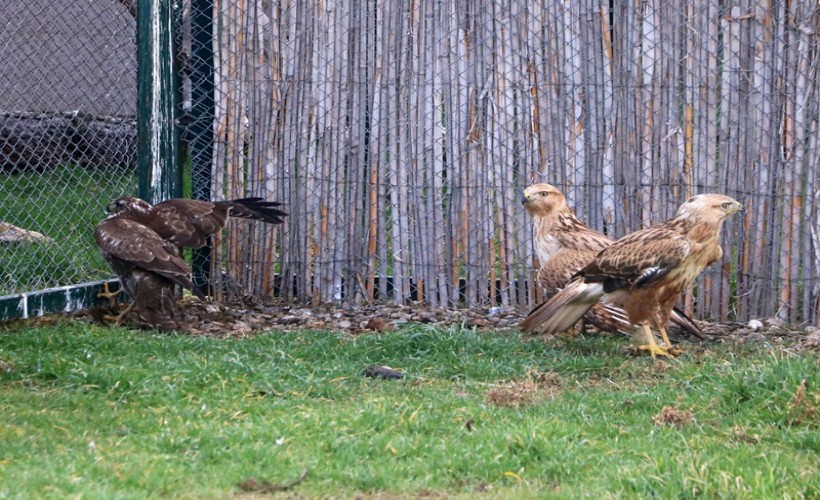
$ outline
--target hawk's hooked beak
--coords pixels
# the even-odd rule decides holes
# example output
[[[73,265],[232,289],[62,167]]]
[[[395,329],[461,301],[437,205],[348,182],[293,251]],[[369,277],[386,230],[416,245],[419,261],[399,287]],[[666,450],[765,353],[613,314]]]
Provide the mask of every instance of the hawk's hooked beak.
[[[521,201],[522,204],[527,204],[530,199],[527,195],[524,195],[523,199]]]
[[[739,214],[739,217],[743,217],[745,214],[744,205],[736,200],[734,204],[731,208],[726,208],[726,215],[727,217],[735,214]]]

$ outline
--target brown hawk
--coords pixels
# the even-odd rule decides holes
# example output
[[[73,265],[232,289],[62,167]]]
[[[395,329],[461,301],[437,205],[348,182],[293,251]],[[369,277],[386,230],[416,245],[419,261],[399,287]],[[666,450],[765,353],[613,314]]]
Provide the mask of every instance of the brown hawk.
[[[287,214],[279,208],[282,203],[265,201],[261,198],[249,198],[220,202],[213,202],[185,199],[172,199],[153,205],[134,197],[121,197],[108,205],[109,216],[96,226],[95,239],[105,258],[119,278],[122,286],[132,299],[132,304],[115,319],[117,324],[132,308],[145,324],[163,330],[173,330],[178,328],[175,309],[175,284],[189,290],[200,299],[205,299],[205,294],[195,286],[191,279],[191,270],[181,255],[180,247],[200,248],[205,245],[208,237],[224,226],[228,217],[238,217],[276,224],[283,222]],[[99,295],[111,298],[118,292],[110,293],[107,289]]]

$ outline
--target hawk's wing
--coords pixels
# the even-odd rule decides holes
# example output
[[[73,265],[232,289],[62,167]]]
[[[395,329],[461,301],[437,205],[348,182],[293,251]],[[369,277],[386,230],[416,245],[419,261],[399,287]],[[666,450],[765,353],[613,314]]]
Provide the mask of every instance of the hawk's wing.
[[[596,258],[580,272],[587,283],[600,282],[604,283],[604,293],[610,293],[615,290],[626,287],[643,287],[658,280],[680,265],[689,254],[691,246],[684,236],[665,226],[658,226],[626,236],[600,252]]]
[[[118,217],[113,217],[104,220],[98,224],[95,230],[95,239],[103,252],[143,270],[162,276],[190,290],[198,297],[204,300],[206,296],[191,282],[190,269],[185,261],[179,256],[177,248],[172,244],[164,240],[153,230],[135,221]]]
[[[179,246],[194,248],[199,248],[205,245],[208,237],[224,227],[228,217],[239,217],[274,224],[282,223],[287,213],[278,208],[282,203],[266,201],[262,198],[247,198],[230,201],[215,202],[179,198],[167,200],[156,205],[151,210],[152,218],[148,224],[163,238]]]
[[[568,248],[563,248],[556,253],[545,265],[541,266],[538,272],[538,277],[545,301],[553,296],[569,282],[585,264],[593,260],[598,253],[591,250],[576,250]],[[583,316],[586,321],[600,330],[613,332],[618,331],[628,332],[632,330],[624,311],[614,306],[598,303]]]
[[[205,245],[208,236],[214,233],[224,226],[228,215],[228,210],[224,207],[220,207],[212,202],[187,199],[170,199],[156,205],[151,209],[152,217],[150,223],[151,227],[162,237],[176,245],[193,248],[199,248]]]

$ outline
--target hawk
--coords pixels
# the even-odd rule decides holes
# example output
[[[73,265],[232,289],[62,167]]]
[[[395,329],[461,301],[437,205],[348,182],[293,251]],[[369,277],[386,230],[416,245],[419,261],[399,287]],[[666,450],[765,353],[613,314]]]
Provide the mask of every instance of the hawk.
[[[575,215],[568,205],[565,197],[559,189],[552,185],[544,183],[528,186],[524,191],[523,205],[532,218],[534,232],[535,251],[540,263],[538,271],[538,282],[547,300],[567,284],[574,275],[590,262],[604,249],[613,243],[612,239],[584,225]],[[609,304],[602,302],[593,305],[583,316],[585,321],[600,330],[613,332],[618,331],[630,333],[633,329],[624,310]],[[701,329],[682,312],[674,309],[671,318],[676,333],[688,333],[704,339]],[[525,331],[537,330],[537,325],[525,324]]]
[[[138,198],[126,196],[115,200],[106,207],[110,215],[95,227],[95,239],[109,265],[119,278],[122,286],[132,299],[132,304],[113,320],[118,324],[132,308],[142,321],[161,330],[175,330],[178,326],[175,309],[175,285],[180,285],[204,301],[207,296],[192,283],[190,268],[181,255],[181,247],[199,248],[205,245],[208,237],[224,226],[228,217],[236,217],[276,224],[283,222],[287,214],[279,208],[282,204],[277,202],[268,202],[261,198],[249,198],[218,202],[184,199],[172,199],[153,205]],[[107,287],[99,296],[112,298],[120,292],[109,293]]]
[[[672,356],[671,345],[665,327],[670,318],[676,298],[705,268],[722,257],[722,249],[719,244],[719,235],[725,219],[742,208],[741,204],[730,197],[718,194],[705,194],[692,197],[680,206],[674,218],[664,223],[628,234],[604,249],[590,262],[573,276],[569,283],[551,298],[534,309],[522,323],[522,328],[552,333],[565,330],[573,326],[585,313],[602,300],[623,308],[631,325],[641,326],[648,344],[638,347],[655,355]],[[659,346],[650,328],[650,323],[659,330],[665,345]]]

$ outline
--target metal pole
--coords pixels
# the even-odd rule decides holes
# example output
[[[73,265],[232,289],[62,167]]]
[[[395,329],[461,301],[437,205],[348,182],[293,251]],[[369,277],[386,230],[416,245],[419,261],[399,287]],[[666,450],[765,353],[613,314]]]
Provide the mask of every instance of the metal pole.
[[[212,0],[192,0],[191,25],[192,32],[190,65],[191,71],[191,111],[190,142],[192,185],[192,197],[196,199],[209,200],[211,196],[211,177],[213,158],[215,103],[213,34],[214,28],[213,4]],[[207,291],[210,278],[211,248],[210,244],[205,247],[193,251],[193,282],[202,289]]]
[[[152,203],[181,196],[182,182],[179,154],[179,135],[176,125],[178,76],[175,61],[174,28],[176,24],[176,13],[173,0],[139,0],[137,11],[137,42],[138,62],[137,66],[138,172],[138,190],[140,197]]]

